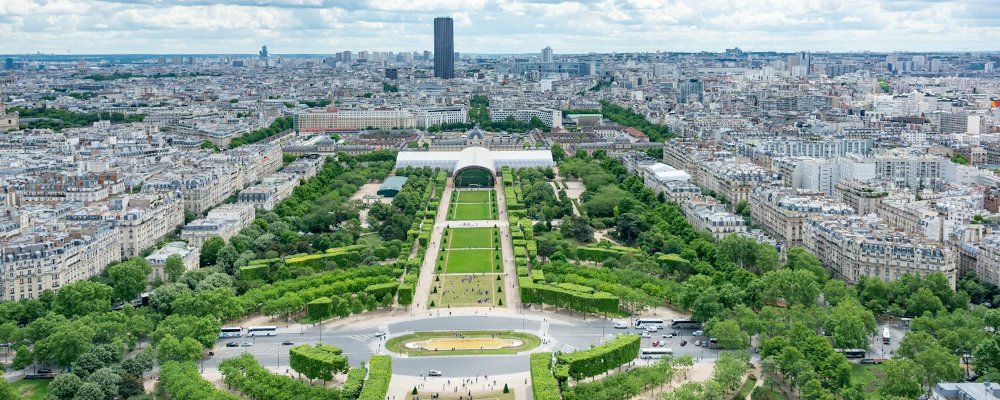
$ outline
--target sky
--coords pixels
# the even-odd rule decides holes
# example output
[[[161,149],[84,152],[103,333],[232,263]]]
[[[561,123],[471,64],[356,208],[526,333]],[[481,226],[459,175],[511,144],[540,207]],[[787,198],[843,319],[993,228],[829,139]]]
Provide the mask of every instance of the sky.
[[[731,46],[753,51],[993,51],[1000,47],[1000,0],[464,0],[0,0],[0,54],[34,53],[77,54],[180,53],[254,53],[265,43],[273,54],[329,54],[345,50],[393,51],[432,50],[434,16],[454,17],[455,50],[464,53],[536,53],[548,45],[557,53],[656,51],[720,51]]]

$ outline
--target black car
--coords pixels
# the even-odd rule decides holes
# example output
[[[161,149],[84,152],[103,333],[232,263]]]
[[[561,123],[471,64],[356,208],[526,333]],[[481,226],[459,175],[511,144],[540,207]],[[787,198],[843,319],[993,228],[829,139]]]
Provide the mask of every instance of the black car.
[[[283,341],[282,344],[283,345],[287,346],[294,345],[294,342],[286,340],[287,341]]]
[[[688,342],[686,340],[682,340],[680,343],[680,346],[685,346]]]
[[[37,370],[38,375],[39,374],[51,374],[52,372],[52,370],[48,368],[41,368]]]
[[[239,347],[239,344],[236,342],[228,342],[227,344],[226,342],[226,347]]]

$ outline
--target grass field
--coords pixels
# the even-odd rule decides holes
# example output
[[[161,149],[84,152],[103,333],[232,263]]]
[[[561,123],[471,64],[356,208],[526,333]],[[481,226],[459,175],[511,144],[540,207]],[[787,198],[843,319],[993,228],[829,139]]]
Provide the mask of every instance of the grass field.
[[[394,337],[387,341],[386,348],[391,351],[412,356],[444,356],[477,354],[500,355],[507,355],[529,350],[539,346],[542,342],[537,336],[527,333],[501,330],[493,331],[448,331],[416,332],[411,334]],[[413,349],[405,347],[406,343],[431,339],[478,339],[514,339],[522,341],[519,346],[496,349],[483,350],[475,349],[441,350]]]
[[[490,249],[459,249],[455,250],[448,250],[443,252],[445,256],[443,271],[440,272],[449,274],[490,273],[499,272],[500,266],[500,261],[496,257],[500,252]]]
[[[513,393],[502,394],[502,389],[494,392],[481,394],[474,394],[474,398],[477,400],[516,400]],[[421,399],[431,399],[433,394],[438,393],[439,395],[438,400],[459,400],[461,395],[457,393],[432,392],[424,391],[418,391],[418,397]],[[397,398],[409,399],[414,396],[408,391],[403,396]]]
[[[19,394],[21,399],[34,400],[42,400],[47,396],[48,390],[48,386],[51,380],[22,380],[11,384],[14,386],[15,393]]]
[[[499,230],[495,228],[451,228],[446,230],[448,247],[450,249],[475,248],[494,248],[493,236],[499,234],[494,232]]]
[[[882,379],[882,366],[877,364],[851,364],[852,369],[851,378],[852,382],[860,383],[870,390],[874,390],[877,382]]]
[[[433,286],[437,288],[437,293],[432,292],[429,299],[433,302],[435,307],[458,306],[477,306],[482,307],[500,305],[500,300],[504,297],[503,293],[497,293],[498,288],[504,287],[503,279],[497,281],[498,274],[475,275],[459,274],[437,274]]]
[[[448,220],[489,220],[498,218],[498,210],[496,204],[496,200],[492,190],[486,191],[468,191],[456,190],[453,195],[451,204],[448,213]]]

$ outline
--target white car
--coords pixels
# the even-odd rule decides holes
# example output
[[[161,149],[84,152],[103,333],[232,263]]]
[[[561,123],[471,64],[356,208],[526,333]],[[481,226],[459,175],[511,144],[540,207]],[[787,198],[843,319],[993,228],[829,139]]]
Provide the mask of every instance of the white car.
[[[643,332],[641,335],[642,338],[650,338],[651,336],[649,332]]]
[[[644,329],[648,332],[654,332],[658,331],[659,327],[654,325],[648,325],[650,326],[645,326]]]
[[[704,336],[704,331],[702,330],[696,330],[698,331],[694,331],[692,335],[695,336]]]
[[[665,334],[664,335],[663,333],[662,338],[673,338],[673,334],[669,333]]]
[[[434,376],[438,377],[442,376],[442,372],[439,370],[429,370],[427,375],[430,376]]]
[[[626,329],[628,328],[628,324],[624,322],[616,322],[614,326],[615,329]]]
[[[385,337],[386,335],[386,333],[382,331],[378,331],[374,336],[374,337],[379,338]]]

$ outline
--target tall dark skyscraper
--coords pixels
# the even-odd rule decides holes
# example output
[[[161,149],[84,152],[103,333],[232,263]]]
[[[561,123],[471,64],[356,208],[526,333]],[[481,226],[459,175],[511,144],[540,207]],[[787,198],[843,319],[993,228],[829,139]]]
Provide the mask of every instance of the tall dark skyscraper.
[[[454,46],[453,19],[449,17],[438,17],[434,19],[434,71],[435,77],[446,79],[450,79],[454,78]]]

